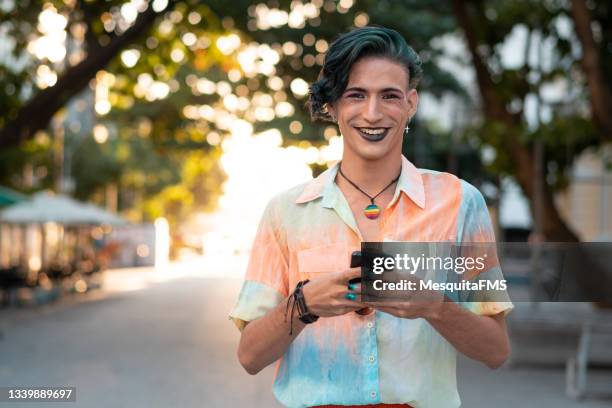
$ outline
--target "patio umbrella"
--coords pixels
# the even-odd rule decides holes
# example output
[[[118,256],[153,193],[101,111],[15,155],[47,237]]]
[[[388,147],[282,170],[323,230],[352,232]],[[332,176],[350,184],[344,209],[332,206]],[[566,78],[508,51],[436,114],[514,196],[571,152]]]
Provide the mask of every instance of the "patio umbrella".
[[[11,205],[23,201],[28,200],[28,197],[11,189],[1,186],[0,187],[0,207]]]
[[[31,200],[18,203],[10,206],[0,212],[0,220],[8,223],[23,224],[34,224],[39,223],[54,222],[66,225],[100,224],[123,225],[129,223],[124,219],[95,205],[81,202],[64,195],[59,194],[57,195],[46,191],[34,194]]]

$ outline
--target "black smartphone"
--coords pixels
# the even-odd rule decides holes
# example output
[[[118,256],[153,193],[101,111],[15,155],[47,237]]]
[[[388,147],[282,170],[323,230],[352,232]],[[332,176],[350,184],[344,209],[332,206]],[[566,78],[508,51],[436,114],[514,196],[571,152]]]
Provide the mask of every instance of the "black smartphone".
[[[350,267],[352,268],[357,267],[361,267],[363,262],[362,255],[361,251],[355,251],[351,254],[351,258]],[[369,307],[365,307],[354,312],[360,315],[370,315],[375,310]],[[361,283],[363,278],[358,277],[349,280],[349,283]]]
[[[354,251],[351,255],[350,267],[352,268],[357,267],[361,267],[362,265],[362,255],[361,251]],[[357,277],[349,280],[349,283],[361,283],[361,277]]]

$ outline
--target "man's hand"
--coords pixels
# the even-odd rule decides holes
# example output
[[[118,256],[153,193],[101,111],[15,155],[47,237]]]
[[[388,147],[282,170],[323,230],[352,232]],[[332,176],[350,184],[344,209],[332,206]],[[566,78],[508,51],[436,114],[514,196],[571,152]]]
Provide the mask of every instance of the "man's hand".
[[[422,300],[396,301],[368,302],[364,303],[379,311],[391,314],[397,317],[410,319],[423,318],[441,335],[459,351],[471,358],[483,362],[491,368],[496,368],[502,365],[509,356],[510,348],[506,327],[504,314],[500,313],[494,316],[478,315],[453,302],[447,301],[426,301]]]
[[[365,305],[359,302],[360,296],[359,285],[356,285],[354,290],[349,290],[348,285],[349,280],[361,276],[361,269],[357,267],[340,272],[320,274],[323,276],[312,279],[302,288],[308,310],[312,313],[321,317],[329,317],[342,315],[365,307]],[[356,300],[350,300],[345,297],[349,293],[353,293]]]
[[[444,301],[444,293],[433,290],[420,289],[420,278],[401,274],[388,274],[386,277],[386,282],[398,283],[402,280],[412,281],[414,289],[398,290],[388,291],[381,295],[381,298],[389,298],[384,300],[365,302],[363,303],[379,311],[387,313],[396,317],[409,319],[424,318],[430,318],[436,316],[439,312]]]

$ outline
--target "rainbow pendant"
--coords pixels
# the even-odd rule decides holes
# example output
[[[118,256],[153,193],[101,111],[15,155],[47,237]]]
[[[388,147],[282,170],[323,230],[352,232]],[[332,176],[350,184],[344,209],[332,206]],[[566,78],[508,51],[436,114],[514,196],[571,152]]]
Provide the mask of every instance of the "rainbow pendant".
[[[370,219],[377,219],[380,213],[380,208],[375,204],[370,204],[364,209],[364,213],[367,218]]]

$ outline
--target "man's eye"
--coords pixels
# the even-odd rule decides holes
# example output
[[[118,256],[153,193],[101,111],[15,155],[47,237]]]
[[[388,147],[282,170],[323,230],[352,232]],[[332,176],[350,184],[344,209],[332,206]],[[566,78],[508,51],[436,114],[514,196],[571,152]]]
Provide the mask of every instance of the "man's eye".
[[[383,96],[383,99],[399,99],[399,96],[398,96],[394,94],[388,94]]]
[[[347,98],[355,98],[360,99],[364,96],[362,94],[356,93],[352,93],[347,95]]]

